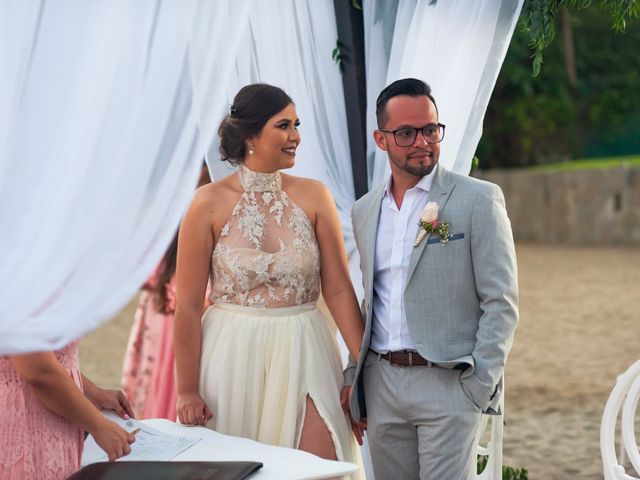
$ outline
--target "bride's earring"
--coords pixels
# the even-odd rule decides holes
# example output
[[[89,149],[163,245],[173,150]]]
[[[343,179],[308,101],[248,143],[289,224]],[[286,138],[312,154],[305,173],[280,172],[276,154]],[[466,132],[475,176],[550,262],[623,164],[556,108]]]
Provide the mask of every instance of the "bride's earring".
[[[254,153],[254,145],[251,143],[249,143],[248,146],[249,147],[248,150],[249,155],[253,155]]]

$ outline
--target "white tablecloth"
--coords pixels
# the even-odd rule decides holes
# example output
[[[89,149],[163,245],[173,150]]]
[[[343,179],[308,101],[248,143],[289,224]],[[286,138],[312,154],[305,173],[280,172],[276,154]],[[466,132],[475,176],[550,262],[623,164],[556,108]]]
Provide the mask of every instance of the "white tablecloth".
[[[163,419],[148,419],[140,422],[167,434],[202,439],[176,457],[171,461],[251,461],[262,462],[264,467],[250,478],[257,480],[284,480],[319,479],[335,477],[355,472],[357,468],[356,464],[325,460],[303,451],[281,447],[270,446],[246,439],[224,435],[203,427],[188,427]],[[97,462],[104,453],[97,445],[90,435],[86,440],[82,460],[82,466]]]

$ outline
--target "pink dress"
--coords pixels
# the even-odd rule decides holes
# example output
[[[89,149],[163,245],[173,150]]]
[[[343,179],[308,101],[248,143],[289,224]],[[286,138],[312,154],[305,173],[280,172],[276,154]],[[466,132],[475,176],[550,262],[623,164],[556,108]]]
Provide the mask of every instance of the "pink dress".
[[[0,478],[4,480],[17,480],[38,479],[56,480],[66,478],[80,467],[84,433],[82,429],[45,407],[36,397],[28,385],[18,374],[8,357],[1,356],[0,364]],[[69,373],[81,390],[82,386],[77,354],[79,341],[75,341],[55,353],[57,359]]]
[[[172,421],[176,421],[176,397],[173,342],[173,326],[175,303],[175,286],[170,282],[166,288],[168,314],[159,313],[154,306],[154,294],[145,290],[141,292],[140,297],[128,343],[124,361],[122,383],[123,390],[131,405],[137,418],[166,418]],[[152,285],[157,281],[155,272],[146,283]]]

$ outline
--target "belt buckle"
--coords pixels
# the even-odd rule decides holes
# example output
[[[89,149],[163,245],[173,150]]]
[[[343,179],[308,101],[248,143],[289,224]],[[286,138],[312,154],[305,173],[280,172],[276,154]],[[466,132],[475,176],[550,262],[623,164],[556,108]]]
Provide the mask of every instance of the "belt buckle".
[[[391,366],[395,366],[396,364],[394,363],[393,356],[393,352],[389,351],[387,355],[388,361]]]

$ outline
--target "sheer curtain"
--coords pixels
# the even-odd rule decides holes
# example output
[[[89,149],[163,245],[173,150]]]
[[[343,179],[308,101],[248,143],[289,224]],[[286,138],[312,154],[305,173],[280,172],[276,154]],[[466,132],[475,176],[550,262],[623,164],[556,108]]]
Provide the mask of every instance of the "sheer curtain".
[[[0,353],[56,349],[101,324],[136,291],[165,250],[191,197],[203,152],[208,149],[215,177],[228,173],[217,160],[216,127],[238,89],[249,82],[266,81],[282,87],[294,97],[302,124],[302,142],[293,173],[319,179],[330,187],[338,207],[357,289],[361,284],[349,217],[354,195],[340,71],[330,58],[337,35],[332,1],[225,0],[209,1],[152,0],[96,2],[0,1],[0,238]],[[391,0],[383,2],[364,1],[369,109],[367,132],[373,130],[372,106],[379,90],[389,81],[409,74],[424,78],[433,86],[443,122],[448,124],[441,162],[459,171],[466,171],[480,132],[481,120],[522,2],[409,1]],[[387,159],[374,157],[372,144],[368,152],[372,184],[386,175]]]
[[[468,174],[473,156],[482,132],[482,121],[524,0],[442,0],[434,1],[412,0],[389,0],[383,2],[363,1],[367,88],[367,132],[376,129],[375,112],[375,99],[384,86],[399,78],[414,77],[424,80],[430,85],[439,110],[440,121],[446,125],[446,133],[441,149],[440,164],[459,173]],[[370,134],[367,146],[367,160],[370,188],[380,183],[389,175],[388,162],[383,152],[378,151]]]
[[[56,349],[98,326],[134,294],[165,250],[192,195],[207,142],[200,129],[212,125],[211,110],[222,109],[226,99],[217,94],[215,78],[222,85],[230,75],[243,24],[250,2],[239,8],[231,1],[204,1],[115,0],[107,2],[47,1],[0,2],[0,159],[0,339],[0,354]],[[231,24],[229,15],[240,12],[239,20]]]

